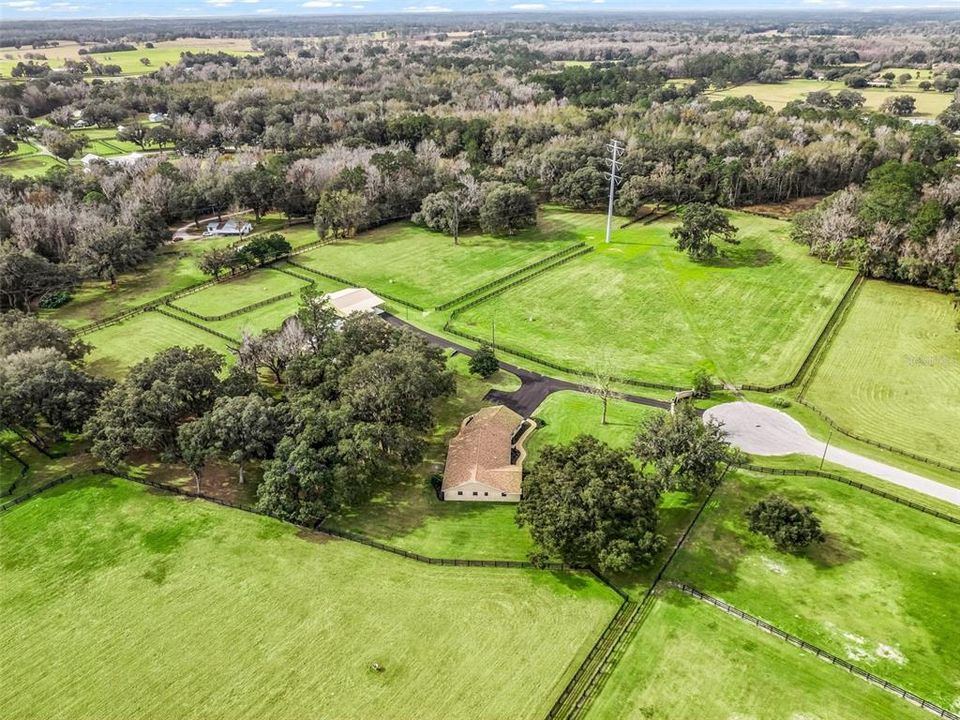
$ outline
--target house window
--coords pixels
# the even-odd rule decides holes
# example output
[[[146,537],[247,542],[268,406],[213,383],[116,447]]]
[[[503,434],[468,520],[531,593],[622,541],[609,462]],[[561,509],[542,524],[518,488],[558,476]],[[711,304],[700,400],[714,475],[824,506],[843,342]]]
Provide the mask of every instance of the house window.
[[[507,497],[507,493],[505,492],[501,492],[501,497]]]
[[[484,493],[484,496],[488,496],[489,494],[486,490]]]
[[[478,493],[477,491],[473,491],[472,495],[477,497]]]
[[[458,491],[457,494],[461,496],[463,495],[463,491]]]

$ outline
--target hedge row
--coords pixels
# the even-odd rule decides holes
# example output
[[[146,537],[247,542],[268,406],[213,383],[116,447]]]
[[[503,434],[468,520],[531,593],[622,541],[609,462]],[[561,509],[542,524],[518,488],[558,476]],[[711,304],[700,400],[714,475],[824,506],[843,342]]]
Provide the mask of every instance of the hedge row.
[[[567,247],[540,260],[516,270],[456,297],[434,308],[437,311],[442,311],[459,304],[470,298],[480,294],[502,283],[555,260],[575,250],[585,247],[585,243],[581,241]]]

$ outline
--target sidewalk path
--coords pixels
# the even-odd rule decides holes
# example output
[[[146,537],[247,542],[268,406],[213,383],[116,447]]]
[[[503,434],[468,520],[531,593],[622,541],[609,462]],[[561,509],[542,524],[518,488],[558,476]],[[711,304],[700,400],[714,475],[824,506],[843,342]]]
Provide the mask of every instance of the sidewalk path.
[[[718,405],[705,411],[704,417],[722,422],[730,442],[744,451],[754,455],[769,456],[799,453],[819,458],[824,456],[826,444],[811,437],[802,425],[784,412],[758,404],[740,401]],[[853,469],[947,502],[960,506],[960,489],[955,488],[871,459],[843,449],[832,446],[826,449],[825,459],[848,468]]]

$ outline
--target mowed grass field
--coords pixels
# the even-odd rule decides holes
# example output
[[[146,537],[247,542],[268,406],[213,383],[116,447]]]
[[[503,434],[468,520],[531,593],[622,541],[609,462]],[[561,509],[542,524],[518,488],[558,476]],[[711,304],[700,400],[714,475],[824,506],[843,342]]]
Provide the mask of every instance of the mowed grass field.
[[[825,478],[753,476],[740,473],[728,475],[671,566],[667,576],[699,588],[946,708],[960,709],[960,605],[953,600],[960,596],[960,569],[954,559],[960,542],[960,526]],[[779,552],[767,538],[750,532],[744,513],[756,501],[775,491],[796,503],[813,506],[826,531],[826,540],[797,555]]]
[[[790,380],[853,278],[853,272],[820,264],[787,237],[788,223],[740,213],[731,213],[731,220],[740,230],[741,244],[723,247],[723,258],[699,264],[677,250],[670,233],[677,220],[617,229],[609,246],[597,241],[595,250],[457,315],[453,327],[489,340],[495,324],[497,345],[530,353],[576,370],[589,370],[599,360],[617,374],[638,379],[684,385],[689,382],[698,367],[725,381],[768,385]],[[552,210],[549,215],[594,242],[603,237],[603,215]]]
[[[154,311],[148,311],[83,336],[83,340],[94,347],[85,360],[91,370],[99,374],[117,378],[125,374],[129,368],[161,351],[174,346],[191,347],[198,345],[206,345],[224,355],[228,363],[232,361],[233,356],[229,349],[227,342],[201,329]]]
[[[295,261],[311,268],[347,279],[354,284],[389,294],[428,308],[435,306],[559,251],[581,239],[578,230],[555,213],[547,212],[539,228],[520,233],[512,237],[499,238],[471,232],[461,236],[459,245],[455,246],[451,237],[425,229],[408,222],[391,223],[353,238],[321,246],[298,256]]]
[[[34,153],[22,154],[0,161],[0,173],[16,178],[31,177],[45,174],[48,170],[54,167],[67,167],[64,163],[53,157]]]
[[[658,598],[585,716],[590,720],[921,720],[931,715],[897,697],[716,609],[687,597],[671,589]]]
[[[0,665],[5,669],[0,698],[5,715],[24,719],[108,717],[170,719],[338,717],[342,718],[540,718],[617,608],[619,597],[591,577],[522,570],[427,566],[356,544],[304,533],[287,524],[206,503],[153,493],[130,482],[100,476],[68,483],[0,516],[3,551],[0,563]]]
[[[946,463],[960,465],[960,337],[955,328],[955,314],[948,296],[925,289],[870,280],[864,284],[822,357],[805,393],[805,398],[844,428],[873,440],[904,448]]]
[[[264,268],[217,284],[173,301],[173,306],[206,316],[215,316],[228,313],[285,293],[293,293],[298,296],[300,290],[310,284],[305,281],[281,271],[270,268]]]
[[[661,412],[657,409],[621,400],[608,401],[607,424],[601,424],[602,414],[602,401],[597,397],[575,391],[562,391],[550,394],[534,413],[533,417],[539,425],[526,444],[529,462],[535,461],[543,447],[550,444],[568,444],[580,434],[592,435],[616,448],[629,448],[641,425],[648,419]]]
[[[0,76],[9,78],[13,69],[18,62],[29,62],[24,53],[37,53],[46,56],[47,60],[35,60],[34,62],[47,64],[52,68],[62,68],[66,59],[82,61],[86,58],[94,59],[101,64],[120,65],[123,75],[140,75],[148,73],[166,65],[174,65],[178,63],[182,52],[224,52],[236,55],[260,54],[252,50],[249,40],[222,38],[182,38],[174,41],[157,41],[154,48],[147,48],[137,43],[137,50],[80,55],[78,51],[83,47],[90,48],[95,44],[82,45],[69,41],[61,41],[57,47],[39,49],[6,47],[0,49]],[[140,58],[150,59],[150,65],[141,64]]]
[[[846,88],[842,81],[823,81],[803,79],[791,79],[784,82],[771,84],[750,83],[712,92],[708,96],[717,100],[726,97],[744,97],[749,96],[779,111],[790,102],[796,100],[803,100],[810,92],[819,91],[837,92]],[[891,88],[875,88],[871,87],[856,89],[865,99],[865,107],[878,111],[888,97],[899,95],[910,95],[916,100],[916,116],[934,117],[943,111],[951,103],[952,93],[941,93],[934,90],[922,91],[917,86],[919,80],[915,79],[905,85],[901,86],[895,83]]]

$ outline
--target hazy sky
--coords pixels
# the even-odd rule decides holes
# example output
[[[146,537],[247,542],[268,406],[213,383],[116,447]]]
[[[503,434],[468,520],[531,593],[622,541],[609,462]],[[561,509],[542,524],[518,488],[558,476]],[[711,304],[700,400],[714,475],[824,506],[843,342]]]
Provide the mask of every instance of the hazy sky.
[[[366,13],[364,14],[483,12],[549,13],[579,11],[710,11],[755,9],[784,10],[851,10],[862,11],[903,9],[960,10],[960,0],[675,0],[666,2],[626,0],[55,0],[0,0],[0,20],[151,16],[214,16]]]

